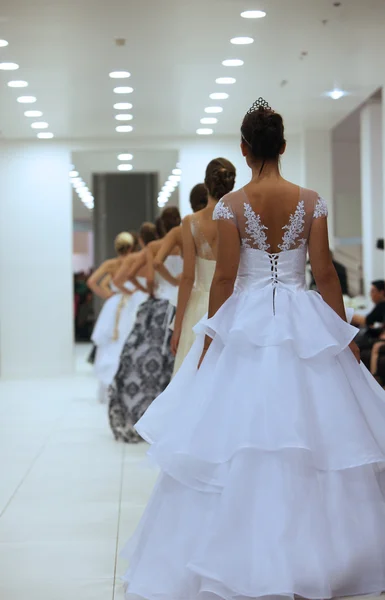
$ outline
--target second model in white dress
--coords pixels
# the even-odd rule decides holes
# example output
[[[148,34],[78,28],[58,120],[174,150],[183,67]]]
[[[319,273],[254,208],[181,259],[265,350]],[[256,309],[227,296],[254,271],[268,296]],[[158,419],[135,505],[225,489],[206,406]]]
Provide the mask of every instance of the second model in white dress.
[[[119,367],[120,356],[125,342],[131,331],[134,324],[138,308],[148,297],[143,291],[137,290],[133,284],[127,283],[125,286],[130,294],[125,295],[118,290],[112,283],[110,285],[114,295],[105,301],[95,326],[92,336],[92,340],[97,349],[94,366],[94,371],[96,375],[106,393],[109,385],[110,386]],[[146,280],[142,279],[139,283],[146,284]]]
[[[306,291],[305,272],[308,240],[315,220],[327,217],[326,203],[313,192],[301,189],[297,204],[283,228],[281,241],[273,245],[270,230],[243,190],[226,196],[217,206],[214,217],[233,223],[242,242],[240,262],[234,293],[210,319],[204,319],[197,328],[198,339],[170,386],[150,407],[135,428],[151,445],[150,458],[160,466],[162,473],[129,550],[130,568],[126,575],[127,599],[166,600],[252,600],[269,597],[318,599],[380,593],[385,589],[385,508],[384,489],[385,445],[385,394],[348,347],[357,330],[342,320],[316,292]],[[199,370],[197,368],[205,333],[214,339]]]

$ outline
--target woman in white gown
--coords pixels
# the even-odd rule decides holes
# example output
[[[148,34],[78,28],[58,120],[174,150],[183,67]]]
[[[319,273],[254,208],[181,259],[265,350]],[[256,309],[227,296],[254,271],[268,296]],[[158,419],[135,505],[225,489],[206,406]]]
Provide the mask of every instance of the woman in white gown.
[[[130,548],[131,565],[126,577],[128,599],[134,594],[147,600],[247,600],[303,597],[313,599],[381,593],[385,588],[385,507],[384,490],[385,440],[385,394],[360,362],[354,339],[357,330],[346,322],[340,284],[330,256],[327,229],[327,206],[317,193],[297,187],[281,178],[278,163],[285,146],[282,118],[259,100],[245,117],[242,127],[242,151],[252,171],[252,181],[241,190],[228,195],[217,205],[218,233],[217,266],[210,297],[209,318],[202,321],[197,329],[205,337],[198,338],[184,364],[163,395],[157,399],[135,427],[151,443],[150,456],[163,470]],[[307,250],[320,294],[306,290],[305,271]]]
[[[141,291],[136,291],[136,287],[128,282],[123,290],[119,290],[110,280],[108,286],[104,285],[107,279],[112,279],[120,268],[123,262],[130,256],[135,245],[135,240],[133,234],[126,232],[122,232],[116,237],[115,246],[117,257],[103,262],[101,266],[91,275],[87,282],[88,287],[99,297],[106,300],[95,325],[92,336],[92,340],[96,347],[96,352],[94,362],[94,372],[100,383],[99,398],[104,403],[107,399],[106,395],[108,387],[112,382],[118,367],[120,355],[125,341],[131,330],[135,319],[137,307],[147,298]]]
[[[208,192],[208,202],[206,208],[184,218],[182,226],[183,252],[184,258],[183,273],[179,289],[177,309],[171,347],[175,355],[174,376],[179,369],[192,346],[195,339],[193,328],[202,318],[207,313],[210,288],[215,268],[217,236],[217,228],[213,220],[213,213],[218,200],[234,189],[236,170],[231,162],[223,158],[215,158],[208,164],[205,176],[205,185]]]

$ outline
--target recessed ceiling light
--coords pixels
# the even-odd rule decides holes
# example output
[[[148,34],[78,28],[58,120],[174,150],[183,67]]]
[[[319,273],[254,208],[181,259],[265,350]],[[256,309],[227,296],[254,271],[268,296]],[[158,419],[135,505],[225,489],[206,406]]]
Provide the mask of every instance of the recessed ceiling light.
[[[109,73],[109,77],[115,79],[123,79],[128,78],[132,75],[127,71],[114,71]]]
[[[221,77],[216,79],[216,83],[219,84],[232,84],[236,83],[236,79],[232,77]]]
[[[0,70],[6,70],[8,71],[15,70],[19,69],[19,65],[15,63],[7,62],[2,62],[4,63],[0,63]]]
[[[74,189],[85,188],[86,186],[86,185],[84,181],[79,181],[81,182],[77,182],[74,187],[76,188]]]
[[[249,10],[241,13],[241,17],[245,18],[246,19],[256,19],[263,18],[266,16],[266,12],[261,10]]]
[[[345,96],[346,94],[347,93],[339,89],[335,89],[331,91],[326,94],[331,98],[335,100],[337,100]]]
[[[121,121],[129,121],[133,119],[133,115],[129,114],[119,114],[115,116],[115,119]]]
[[[17,102],[22,103],[34,103],[37,101],[36,97],[32,96],[22,96],[17,98]]]
[[[229,98],[229,94],[222,92],[224,93],[220,93],[220,92],[218,93],[214,93],[210,94],[210,99],[217,100],[224,100]]]
[[[133,88],[131,87],[117,87],[112,91],[117,94],[129,94],[133,92]]]
[[[31,110],[32,111],[26,111],[24,112],[24,116],[29,117],[39,117],[43,116],[43,112],[39,111],[35,111]]]
[[[174,169],[172,171],[173,176],[174,175],[180,175],[182,174],[182,170],[178,168]]]
[[[129,132],[133,131],[133,127],[129,125],[121,125],[116,127],[116,131],[120,133],[127,132]]]
[[[129,110],[133,108],[133,105],[130,103],[118,103],[114,104],[113,108],[117,110]]]
[[[207,128],[200,128],[195,132],[199,135],[209,135],[213,134],[213,129]]]
[[[235,67],[242,66],[244,65],[244,61],[239,59],[227,59],[222,62],[222,65],[228,67]]]
[[[131,171],[133,169],[133,165],[131,164],[121,164],[117,167],[119,171]]]
[[[203,124],[207,125],[214,124],[218,123],[218,119],[214,117],[206,117],[201,119],[200,118],[200,123]]]
[[[48,127],[49,126],[47,122],[35,122],[31,124],[31,127],[34,129],[47,129]]]
[[[128,153],[121,153],[123,154],[119,154],[117,158],[122,161],[129,161],[133,159],[133,155]]]
[[[223,112],[223,108],[221,107],[213,106],[209,106],[211,107],[207,107],[204,109],[206,113],[212,114],[219,113]]]
[[[74,170],[71,170],[69,173],[70,178],[77,178],[79,175],[78,171]]]
[[[41,132],[37,134],[37,137],[40,139],[52,139],[54,136],[54,134],[50,132]]]
[[[237,45],[243,45],[252,44],[254,41],[254,39],[246,36],[247,37],[237,37],[233,38],[230,40],[232,44]]]
[[[74,186],[75,187],[77,183],[81,182],[83,180],[79,177],[76,177],[72,179],[71,182]]]
[[[176,182],[176,183],[180,182],[181,178],[181,176],[179,175],[170,175],[169,180],[172,182]]]
[[[28,82],[20,80],[14,80],[16,81],[11,81],[7,83],[8,87],[13,88],[24,88],[28,86]]]
[[[4,47],[8,46],[8,41],[4,40],[5,39],[0,39],[0,47]]]

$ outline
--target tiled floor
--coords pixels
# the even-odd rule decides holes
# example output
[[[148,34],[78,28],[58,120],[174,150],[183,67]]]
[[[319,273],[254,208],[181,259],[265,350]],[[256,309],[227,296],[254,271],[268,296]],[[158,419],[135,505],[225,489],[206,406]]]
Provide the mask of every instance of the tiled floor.
[[[87,349],[81,346],[77,351],[78,375],[70,379],[37,381],[0,382],[0,600],[123,600],[123,592],[119,577],[127,566],[118,557],[119,551],[133,532],[156,478],[156,473],[144,466],[145,446],[127,446],[116,443],[111,434],[107,422],[106,407],[97,402],[97,385],[85,360]]]
[[[0,382],[0,600],[124,600],[124,595],[119,576],[125,572],[126,564],[119,556],[120,551],[134,530],[156,479],[156,473],[148,468],[144,460],[146,445],[126,446],[115,443],[107,424],[106,406],[97,402],[97,385],[85,360],[88,348],[77,347],[77,375],[70,379],[20,382]]]

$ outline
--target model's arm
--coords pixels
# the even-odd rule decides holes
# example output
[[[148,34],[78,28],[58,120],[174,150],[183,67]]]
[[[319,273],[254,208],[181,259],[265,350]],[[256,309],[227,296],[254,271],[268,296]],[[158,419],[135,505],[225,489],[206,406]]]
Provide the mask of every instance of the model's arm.
[[[178,235],[180,235],[181,226],[172,229],[163,239],[160,247],[154,259],[154,267],[157,271],[162,264],[163,264],[166,259],[172,252],[175,247],[178,243]]]
[[[120,267],[116,273],[113,279],[114,284],[122,293],[127,294],[131,294],[123,285],[129,280],[131,280],[128,275],[129,275],[131,268],[132,261],[134,260],[134,255],[130,255],[125,258],[122,263]]]
[[[183,220],[182,227],[183,253],[184,260],[183,263],[183,273],[180,282],[174,332],[172,337],[171,346],[172,352],[176,354],[179,344],[184,316],[194,284],[195,278],[196,252],[194,240],[191,230],[190,220],[188,217]]]
[[[340,282],[337,273],[333,264],[329,244],[327,221],[327,217],[323,216],[314,219],[311,228],[309,239],[309,256],[312,270],[317,288],[323,299],[344,321],[347,321]],[[360,362],[360,352],[355,342],[351,342],[350,347],[358,362]]]
[[[215,271],[210,291],[209,308],[208,317],[212,318],[221,307],[232,294],[239,267],[241,245],[238,230],[233,221],[219,220],[217,224],[218,229],[217,262]],[[206,336],[202,355],[200,360],[199,367],[203,360],[212,340],[209,336]]]
[[[107,299],[115,294],[111,290],[103,286],[100,282],[109,274],[113,264],[113,260],[107,260],[91,275],[87,281],[87,285],[91,291],[92,290],[94,294],[103,299]]]

